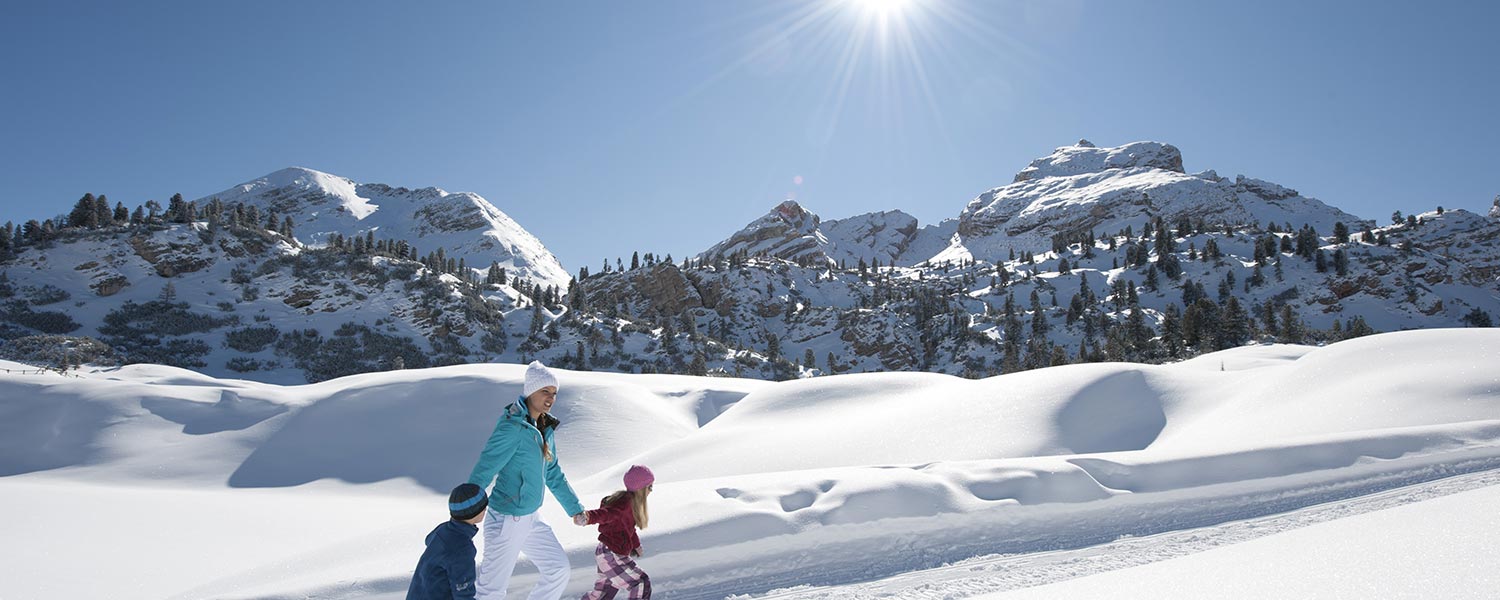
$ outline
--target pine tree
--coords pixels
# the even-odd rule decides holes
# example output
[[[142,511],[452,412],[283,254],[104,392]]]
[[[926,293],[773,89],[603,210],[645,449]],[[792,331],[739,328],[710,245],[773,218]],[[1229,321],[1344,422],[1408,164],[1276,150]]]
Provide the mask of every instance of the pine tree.
[[[1184,342],[1189,346],[1197,348],[1201,351],[1207,351],[1215,347],[1215,341],[1219,338],[1220,320],[1220,311],[1218,305],[1208,298],[1199,298],[1188,306],[1183,316],[1183,324]]]
[[[530,334],[533,335],[540,333],[546,324],[542,311],[540,302],[533,302],[532,309],[532,318],[529,327]]]
[[[188,217],[186,203],[180,193],[176,193],[169,199],[169,203],[165,217],[168,222],[186,223]],[[274,230],[274,226],[269,228]]]
[[[1225,349],[1240,346],[1250,339],[1250,331],[1249,316],[1236,298],[1231,297],[1224,303],[1220,324],[1219,337],[1217,341],[1217,349]]]
[[[1294,312],[1290,304],[1282,305],[1280,324],[1280,341],[1284,343],[1302,343],[1304,335],[1304,328],[1300,320]]]
[[[1030,294],[1031,322],[1031,333],[1033,339],[1045,338],[1050,328],[1047,318],[1035,289]]]
[[[97,213],[95,210],[95,197],[90,193],[86,193],[75,205],[73,209],[69,214],[67,221],[67,226],[75,228],[87,228],[92,229],[98,227]]]
[[[1163,314],[1161,326],[1162,330],[1161,337],[1161,342],[1168,356],[1174,358],[1180,358],[1184,353],[1184,340],[1181,321],[1181,311],[1175,303],[1167,306]]]
[[[35,244],[43,241],[44,235],[44,227],[39,221],[32,219],[25,222],[19,230],[23,241],[28,244]]]
[[[1494,322],[1490,314],[1477,307],[1474,308],[1460,320],[1470,327],[1494,327]]]
[[[95,224],[95,228],[101,228],[108,227],[113,225],[113,211],[110,206],[105,195],[101,194],[96,198],[94,209],[96,213]]]
[[[0,262],[8,260],[12,257],[14,248],[14,242],[15,228],[12,222],[7,222],[3,231],[0,231]],[[3,275],[3,271],[0,271],[0,275]]]
[[[1362,316],[1355,316],[1349,323],[1345,333],[1345,338],[1350,339],[1375,334],[1375,330],[1371,328]]]

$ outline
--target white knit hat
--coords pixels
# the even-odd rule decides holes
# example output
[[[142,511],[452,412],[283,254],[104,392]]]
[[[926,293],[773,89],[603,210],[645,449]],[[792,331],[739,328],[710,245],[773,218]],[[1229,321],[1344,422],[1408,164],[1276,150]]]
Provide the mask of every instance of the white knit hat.
[[[539,361],[532,361],[527,368],[521,397],[529,397],[536,391],[548,386],[557,387],[558,381],[554,374],[543,364]]]

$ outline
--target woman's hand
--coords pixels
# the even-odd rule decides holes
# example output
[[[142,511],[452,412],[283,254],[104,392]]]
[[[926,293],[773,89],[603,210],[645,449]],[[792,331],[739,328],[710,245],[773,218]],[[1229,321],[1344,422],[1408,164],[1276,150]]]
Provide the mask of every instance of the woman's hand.
[[[585,512],[580,512],[580,513],[573,515],[572,518],[573,523],[578,526],[587,526],[588,522],[588,518]]]

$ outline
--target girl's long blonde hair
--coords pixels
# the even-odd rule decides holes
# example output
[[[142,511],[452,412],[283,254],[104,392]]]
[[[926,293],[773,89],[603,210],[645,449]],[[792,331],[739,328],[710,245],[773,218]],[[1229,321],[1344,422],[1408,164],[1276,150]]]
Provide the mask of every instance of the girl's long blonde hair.
[[[648,498],[651,488],[649,486],[633,492],[626,490],[619,490],[606,497],[603,502],[604,506],[611,505],[628,499],[632,504],[632,511],[634,516],[636,528],[642,530],[647,527],[649,518],[648,511]]]

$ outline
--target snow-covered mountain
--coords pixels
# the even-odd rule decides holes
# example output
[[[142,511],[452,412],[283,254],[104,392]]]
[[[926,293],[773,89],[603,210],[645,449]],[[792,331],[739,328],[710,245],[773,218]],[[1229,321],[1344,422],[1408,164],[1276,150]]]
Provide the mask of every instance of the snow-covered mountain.
[[[433,187],[410,189],[382,184],[366,184],[314,170],[293,166],[198,199],[200,205],[214,199],[227,203],[238,203],[293,218],[297,240],[312,246],[326,245],[334,234],[350,238],[373,233],[376,238],[404,240],[425,252],[443,248],[449,258],[464,259],[468,267],[481,270],[497,262],[510,273],[548,285],[565,287],[570,277],[558,260],[537,238],[480,195],[465,192],[452,193]]]
[[[977,377],[1068,362],[1174,360],[1251,341],[1330,342],[1382,330],[1493,325],[1500,309],[1500,220],[1460,210],[1420,212],[1380,227],[1269,182],[1182,174],[1180,153],[1170,145],[1144,142],[1101,150],[1083,142],[1032,162],[1011,184],[987,192],[956,218],[926,227],[898,210],[827,221],[787,201],[724,242],[680,265],[647,254],[640,266],[609,268],[560,285],[526,275],[555,260],[530,233],[501,234],[514,224],[476,196],[368,185],[304,169],[284,170],[194,203],[203,214],[102,218],[100,226],[35,225],[16,232],[12,246],[0,246],[0,333],[2,355],[53,365],[96,358],[156,362],[275,382],[314,380],[389,368],[540,358],[570,368],[633,372],[714,373],[773,379],[872,371],[921,370]],[[273,217],[293,222],[287,232],[261,226]],[[506,273],[485,272],[496,261]]]
[[[191,218],[191,208],[167,218],[149,217],[97,227],[70,227],[26,237],[18,252],[0,257],[0,356],[53,367],[144,362],[192,368],[206,373],[282,383],[324,380],[362,372],[475,362],[524,362],[539,357],[555,364],[639,372],[727,370],[735,353],[711,342],[703,347],[699,364],[648,325],[568,308],[562,297],[566,286],[548,285],[502,268],[489,272],[461,268],[459,261],[431,247],[422,258],[406,241],[381,237],[373,229],[365,235],[327,235],[328,245],[311,247],[246,215],[308,206],[338,213],[330,197],[313,192],[296,205],[249,206],[216,198],[204,203],[208,221],[179,222]],[[306,209],[313,220],[335,218]]]
[[[1240,226],[1290,223],[1310,225],[1321,232],[1331,232],[1337,222],[1357,230],[1363,220],[1278,184],[1241,176],[1229,180],[1212,171],[1185,174],[1180,152],[1172,145],[1155,142],[1138,142],[1115,148],[1098,148],[1083,139],[1076,146],[1057,148],[1052,155],[1036,160],[1016,175],[1014,183],[989,190],[968,203],[959,217],[958,240],[935,259],[940,261],[967,258],[996,261],[1014,252],[1047,248],[1053,236],[1138,230],[1153,218],[1202,220],[1218,226]]]
[[[1210,171],[1187,175],[1179,149],[1161,142],[1137,142],[1114,148],[1099,148],[1082,139],[1075,146],[1057,148],[1050,156],[1036,159],[1014,177],[1012,183],[989,190],[969,202],[955,219],[921,227],[916,219],[898,210],[861,215],[841,220],[824,220],[790,200],[699,255],[700,260],[726,256],[737,252],[781,258],[798,262],[814,261],[851,264],[860,259],[901,266],[969,260],[1004,261],[1014,253],[1046,250],[1055,237],[1139,230],[1155,218],[1202,220],[1215,225],[1240,227],[1290,223],[1310,225],[1324,233],[1332,232],[1335,222],[1358,230],[1364,220],[1274,183],[1241,176],[1231,180]]]
[[[788,199],[728,238],[696,256],[698,260],[712,260],[738,254],[774,257],[801,263],[854,265],[858,263],[910,266],[946,247],[958,222],[945,222],[936,226],[919,227],[915,218],[899,210],[872,213],[836,220],[823,220],[794,201]]]

